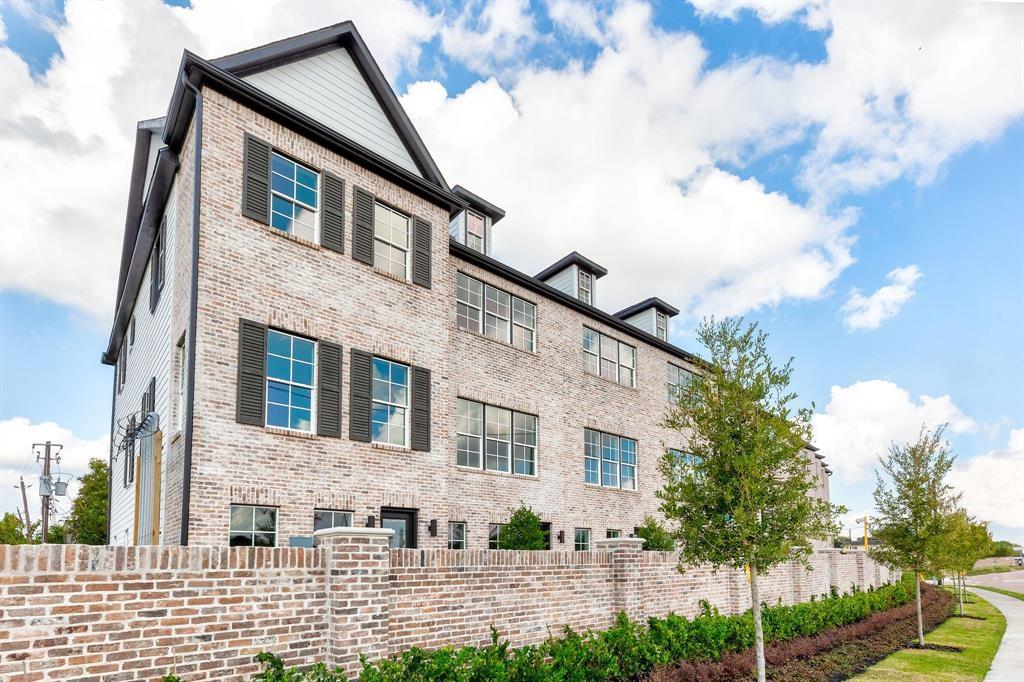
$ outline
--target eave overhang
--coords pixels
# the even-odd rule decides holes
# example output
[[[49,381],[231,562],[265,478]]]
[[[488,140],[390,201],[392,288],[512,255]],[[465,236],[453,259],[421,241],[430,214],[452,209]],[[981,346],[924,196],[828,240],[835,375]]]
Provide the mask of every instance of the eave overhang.
[[[534,277],[539,280],[545,280],[574,264],[593,275],[595,280],[607,275],[608,270],[576,251],[573,251],[546,268]]]
[[[618,318],[625,319],[653,307],[671,317],[678,315],[680,311],[661,299],[656,297],[652,297],[628,307],[614,314]]]
[[[457,184],[451,189],[454,194],[468,203],[470,207],[486,216],[491,218],[491,224],[495,226],[505,215],[505,211],[500,208]]]

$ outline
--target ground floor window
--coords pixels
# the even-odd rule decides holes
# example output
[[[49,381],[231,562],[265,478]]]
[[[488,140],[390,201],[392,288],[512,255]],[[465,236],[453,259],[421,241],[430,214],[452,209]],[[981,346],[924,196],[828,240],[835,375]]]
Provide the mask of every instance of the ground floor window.
[[[503,528],[504,524],[489,524],[488,531],[488,549],[499,549],[499,541],[501,529]]]
[[[574,543],[576,551],[586,551],[590,549],[590,529],[586,528],[575,528],[575,541]]]
[[[353,512],[322,509],[315,509],[313,518],[314,532],[323,529],[338,527],[349,527],[353,526]]]
[[[277,529],[277,509],[273,507],[246,505],[230,505],[230,527],[229,542],[230,546],[243,546],[272,547],[276,545]]]
[[[616,529],[608,529],[606,532],[606,538],[611,539],[621,538],[621,531]]]
[[[448,548],[453,549],[462,550],[466,548],[466,524],[463,522],[449,522],[448,527]]]

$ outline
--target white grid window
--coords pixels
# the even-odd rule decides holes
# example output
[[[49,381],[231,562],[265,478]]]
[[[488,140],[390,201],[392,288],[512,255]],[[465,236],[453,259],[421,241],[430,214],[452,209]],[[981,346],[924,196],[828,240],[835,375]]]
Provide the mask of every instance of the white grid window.
[[[669,363],[668,368],[667,389],[668,399],[673,402],[677,402],[680,396],[683,391],[689,390],[694,378],[693,372]]]
[[[574,545],[575,551],[588,551],[590,548],[590,529],[586,528],[576,528],[574,534]]]
[[[340,527],[353,527],[353,512],[349,511],[341,511],[322,509],[314,509],[314,531],[331,528]]]
[[[601,432],[585,428],[584,441],[584,479],[587,484],[630,490],[636,490],[637,445],[635,440]]]
[[[486,232],[485,219],[481,216],[471,211],[466,211],[466,245],[470,248],[481,253],[485,253],[486,237]]]
[[[274,330],[268,330],[266,362],[267,374],[266,425],[312,433],[313,417],[313,403],[315,368],[315,342],[310,340]]]
[[[584,366],[587,373],[599,376],[631,387],[635,387],[636,355],[635,348],[589,328],[584,328],[583,345]]]
[[[457,273],[457,324],[460,329],[472,331],[531,352],[536,349],[536,305],[461,273]]]
[[[272,547],[276,545],[277,527],[277,508],[269,507],[246,505],[230,505],[230,523],[229,546],[243,546]]]
[[[667,340],[667,332],[668,318],[666,314],[661,312],[656,312],[656,337],[662,340]]]
[[[318,202],[318,183],[319,177],[317,173],[276,153],[272,153],[271,172],[271,225],[282,231],[310,241],[316,241]]]
[[[466,548],[466,524],[463,522],[449,522],[448,527],[448,548],[461,550]]]
[[[507,473],[511,471],[519,475],[535,475],[537,463],[537,417],[465,399],[459,398],[457,402],[457,422],[456,427],[457,449],[457,465]]]
[[[408,217],[378,202],[374,209],[374,266],[391,274],[401,279],[407,279],[410,230]]]
[[[578,286],[579,300],[587,304],[592,304],[593,300],[593,279],[591,273],[579,269],[578,274]]]
[[[611,539],[617,539],[621,537],[621,530],[613,529],[607,529],[606,534],[606,538]]]
[[[407,447],[409,394],[408,386],[409,376],[408,366],[380,358],[374,357],[372,363],[372,442]]]
[[[703,461],[703,457],[677,449],[669,448],[668,450],[675,460],[677,465],[683,470],[693,475],[699,479],[700,477],[700,471]]]

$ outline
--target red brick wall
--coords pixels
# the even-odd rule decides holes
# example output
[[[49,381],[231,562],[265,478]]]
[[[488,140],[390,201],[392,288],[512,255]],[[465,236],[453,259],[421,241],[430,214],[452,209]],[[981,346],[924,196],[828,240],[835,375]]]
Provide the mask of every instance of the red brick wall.
[[[375,658],[410,648],[487,643],[492,625],[515,645],[539,642],[568,625],[578,630],[607,628],[621,610],[640,620],[674,611],[692,617],[705,599],[725,613],[739,612],[750,605],[743,571],[695,568],[679,574],[674,555],[639,551],[633,539],[598,541],[599,549],[586,552],[505,552],[481,550],[387,550],[387,538],[377,529],[345,529],[315,549],[275,548],[178,547],[0,546],[0,680],[157,680],[173,670],[185,680],[247,679],[260,667],[252,661],[258,651],[272,651],[292,666],[321,661],[357,673],[359,653]],[[889,579],[889,573],[861,553],[818,552],[811,560],[816,569],[812,574],[795,564],[780,567],[763,580],[764,601],[789,603],[828,591],[829,583],[848,591],[847,579],[857,575],[862,587]]]

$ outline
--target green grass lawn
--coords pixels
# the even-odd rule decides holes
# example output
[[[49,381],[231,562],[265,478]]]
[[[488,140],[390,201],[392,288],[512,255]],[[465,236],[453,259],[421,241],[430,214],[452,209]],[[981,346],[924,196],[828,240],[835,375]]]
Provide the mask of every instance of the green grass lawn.
[[[1024,593],[1009,590],[1001,588],[991,587],[983,585],[968,585],[968,587],[977,587],[978,589],[987,590],[1018,599],[1024,601]]]
[[[927,680],[967,681],[982,680],[986,674],[1005,630],[1005,619],[997,609],[976,595],[970,604],[965,604],[965,614],[982,617],[987,620],[951,617],[936,629],[926,635],[926,642],[930,644],[961,647],[961,653],[906,649],[899,651],[880,662],[855,679],[867,681],[896,679],[923,682]]]
[[[1024,570],[1024,567],[999,565],[1001,566],[991,566],[970,571],[966,574],[969,576],[985,575],[990,574]]]

